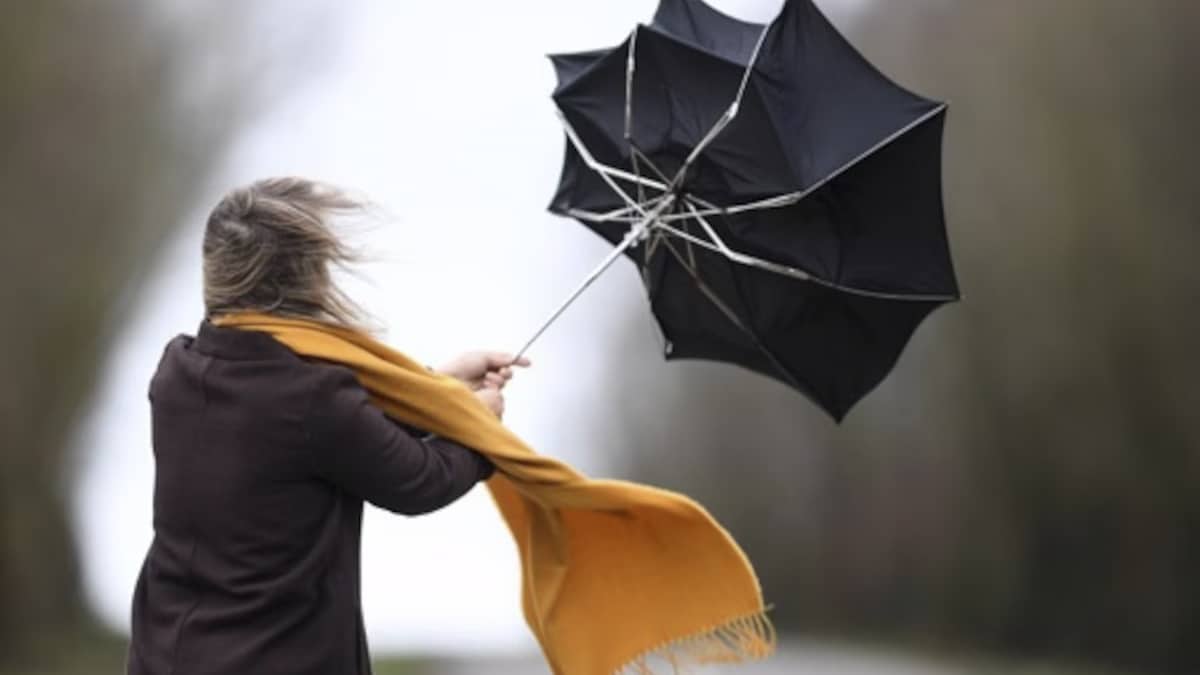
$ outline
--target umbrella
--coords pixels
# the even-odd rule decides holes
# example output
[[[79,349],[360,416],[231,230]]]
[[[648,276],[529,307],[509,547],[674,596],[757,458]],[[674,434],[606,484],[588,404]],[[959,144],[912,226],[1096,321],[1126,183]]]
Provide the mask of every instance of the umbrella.
[[[533,337],[537,337],[611,262],[623,256],[637,264],[669,359],[708,359],[736,364],[781,381],[803,393],[838,421],[889,373],[917,326],[936,308],[959,297],[945,230],[941,190],[941,144],[946,105],[904,90],[873,67],[808,0],[787,0],[771,24],[748,23],[726,15],[697,0],[661,0],[651,24],[638,27],[615,48],[551,56],[559,80],[553,96],[568,141],[560,181],[550,211],[574,218],[613,244],[614,249]]]

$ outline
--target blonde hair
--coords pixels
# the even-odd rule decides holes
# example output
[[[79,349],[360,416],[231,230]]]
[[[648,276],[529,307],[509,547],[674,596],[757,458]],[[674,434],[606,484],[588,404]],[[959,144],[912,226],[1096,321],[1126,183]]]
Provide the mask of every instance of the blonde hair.
[[[205,311],[209,317],[240,311],[254,311],[321,320],[356,329],[364,329],[365,313],[332,281],[331,268],[357,262],[360,256],[338,238],[332,227],[333,217],[364,212],[366,204],[329,185],[300,178],[267,178],[231,191],[221,199],[208,217],[203,242],[203,280]]]

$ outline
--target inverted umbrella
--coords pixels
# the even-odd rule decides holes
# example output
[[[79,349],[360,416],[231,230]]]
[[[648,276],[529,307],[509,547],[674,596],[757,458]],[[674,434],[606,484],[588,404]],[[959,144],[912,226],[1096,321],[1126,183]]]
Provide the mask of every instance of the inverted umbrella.
[[[651,25],[639,25],[621,45],[611,49],[551,56],[559,81],[553,95],[568,141],[560,183],[550,209],[578,220],[616,247],[552,316],[525,348],[609,265],[624,254],[638,265],[669,359],[700,358],[734,363],[792,385],[838,420],[889,373],[915,329],[932,310],[959,297],[945,230],[941,190],[941,142],[946,105],[908,92],[880,73],[838,33],[810,0],[787,0],[775,20],[766,25],[736,20],[696,0],[661,0]]]

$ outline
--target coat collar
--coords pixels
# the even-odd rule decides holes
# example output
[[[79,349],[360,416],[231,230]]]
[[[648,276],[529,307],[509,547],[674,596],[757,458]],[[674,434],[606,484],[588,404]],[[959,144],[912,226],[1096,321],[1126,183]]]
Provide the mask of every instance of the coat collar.
[[[297,355],[284,345],[265,333],[257,331],[218,326],[206,318],[201,323],[191,347],[198,352],[215,357],[236,360],[255,360],[300,359]]]

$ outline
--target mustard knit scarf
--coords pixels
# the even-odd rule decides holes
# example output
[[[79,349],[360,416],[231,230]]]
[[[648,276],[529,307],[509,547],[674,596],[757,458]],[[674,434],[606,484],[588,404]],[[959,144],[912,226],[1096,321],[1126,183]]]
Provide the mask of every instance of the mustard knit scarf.
[[[682,495],[629,482],[589,479],[564,463],[536,453],[502,424],[462,383],[448,376],[431,373],[420,364],[361,333],[323,323],[248,313],[228,315],[216,321],[222,325],[267,333],[298,354],[350,367],[378,406],[391,417],[480,451],[498,468],[488,487],[514,538],[521,559],[523,613],[555,675],[606,675],[626,669],[647,674],[656,658],[673,667],[691,663],[733,662],[763,658],[774,652],[774,631],[765,615],[760,587],[748,560],[727,532],[698,504]]]

